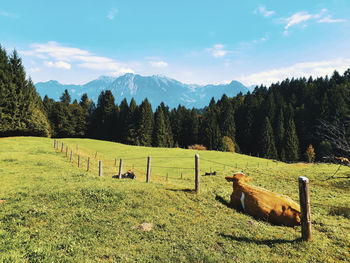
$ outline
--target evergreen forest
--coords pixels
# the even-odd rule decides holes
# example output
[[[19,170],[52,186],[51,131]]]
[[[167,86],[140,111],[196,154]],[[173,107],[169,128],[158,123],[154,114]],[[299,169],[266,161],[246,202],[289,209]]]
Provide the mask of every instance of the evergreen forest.
[[[86,93],[82,95],[80,101],[72,101],[69,93],[66,89],[58,102],[46,96],[42,99],[38,94],[31,79],[26,77],[25,69],[16,51],[9,55],[0,45],[0,136],[38,136],[91,138],[118,142],[132,145],[162,147],[177,147],[186,148],[192,145],[204,145],[208,150],[233,151],[271,159],[293,162],[309,159],[306,153],[312,148],[316,154],[316,159],[331,155],[350,157],[350,124],[349,120],[350,90],[350,68],[341,75],[336,70],[331,77],[289,79],[267,86],[257,86],[253,92],[231,98],[224,95],[217,102],[213,98],[205,109],[188,109],[180,105],[176,108],[170,109],[163,102],[153,110],[147,98],[138,106],[133,98],[129,103],[125,98],[119,105],[115,105],[115,98],[110,90],[102,91],[95,103]]]

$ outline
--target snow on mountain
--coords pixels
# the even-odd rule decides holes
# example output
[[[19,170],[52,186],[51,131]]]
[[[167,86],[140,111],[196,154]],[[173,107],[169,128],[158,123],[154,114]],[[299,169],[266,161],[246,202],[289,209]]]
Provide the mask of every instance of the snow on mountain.
[[[115,102],[120,103],[125,97],[129,102],[133,97],[139,105],[146,97],[155,109],[162,101],[171,108],[176,107],[180,104],[189,108],[202,108],[208,105],[212,97],[219,99],[224,94],[230,97],[236,96],[239,92],[246,93],[250,90],[241,83],[237,81],[233,81],[228,84],[208,85],[186,84],[180,82],[162,75],[143,76],[136,74],[128,73],[117,78],[106,76],[102,76],[95,80],[89,82],[83,85],[66,85],[53,80],[46,82],[40,82],[35,84],[37,90],[42,97],[47,95],[57,101],[66,88],[68,90],[73,100],[76,99],[79,101],[82,94],[85,93],[96,102],[98,97],[102,90],[110,89],[115,97]]]

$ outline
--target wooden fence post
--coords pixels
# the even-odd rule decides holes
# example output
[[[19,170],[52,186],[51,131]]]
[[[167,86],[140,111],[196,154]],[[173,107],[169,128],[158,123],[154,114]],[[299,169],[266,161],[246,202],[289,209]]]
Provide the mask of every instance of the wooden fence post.
[[[305,241],[312,241],[311,224],[311,218],[309,188],[309,179],[305,177],[301,176],[298,178],[299,184],[299,194],[300,200],[301,216],[302,236],[302,240]]]
[[[200,192],[200,175],[199,160],[199,156],[197,153],[195,156],[195,192],[198,193]]]
[[[78,167],[80,167],[80,155],[78,155]]]
[[[183,173],[181,171],[181,179],[183,179]]]
[[[56,138],[54,141],[54,147],[56,150]]]
[[[88,157],[87,164],[87,171],[89,171],[90,165],[90,157]]]
[[[97,150],[95,154],[95,160],[97,157]]]
[[[64,143],[62,142],[61,148],[61,152],[63,152]]]
[[[167,171],[166,177],[166,181],[168,181],[168,173]]]
[[[102,160],[100,160],[99,163],[99,176],[102,176]]]
[[[68,146],[66,146],[66,157],[68,157]]]
[[[148,156],[147,163],[147,167],[146,182],[148,183],[150,182],[151,166],[151,156]]]
[[[117,167],[117,159],[115,158],[114,166]]]
[[[120,163],[119,168],[118,178],[121,179],[122,175],[122,169],[123,163],[123,159],[120,159]]]
[[[71,149],[70,156],[70,162],[72,162],[73,158],[73,151]]]

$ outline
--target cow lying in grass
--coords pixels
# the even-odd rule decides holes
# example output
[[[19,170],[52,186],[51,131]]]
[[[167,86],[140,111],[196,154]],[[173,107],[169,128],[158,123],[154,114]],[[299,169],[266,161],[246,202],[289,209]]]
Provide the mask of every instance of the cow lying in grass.
[[[132,170],[128,170],[126,173],[122,174],[121,175],[121,179],[136,179],[136,175],[135,174]],[[116,175],[112,176],[113,178],[117,178],[117,179],[119,178],[118,174],[114,174]]]
[[[251,181],[251,177],[246,177],[243,173],[239,172],[234,174],[234,176],[228,176],[224,178],[228,181],[233,182],[233,192],[231,195],[231,206],[237,210],[242,211],[258,219],[261,219],[277,225],[294,226],[300,224],[300,219],[301,215],[300,210],[300,206],[289,197],[284,195],[278,194],[259,187],[249,185],[246,183]]]
[[[204,172],[206,173],[202,176],[204,176],[216,175],[217,174],[215,170],[214,172]]]

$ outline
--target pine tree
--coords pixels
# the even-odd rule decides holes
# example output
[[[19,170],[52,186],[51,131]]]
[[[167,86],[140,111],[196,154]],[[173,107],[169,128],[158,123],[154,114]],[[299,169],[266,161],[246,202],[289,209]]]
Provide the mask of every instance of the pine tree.
[[[79,104],[81,108],[83,111],[85,126],[85,128],[84,133],[86,137],[88,134],[88,128],[90,124],[90,120],[91,116],[90,117],[91,102],[89,99],[87,94],[85,93],[84,93],[81,98]]]
[[[166,106],[162,101],[161,104],[158,106],[163,109],[161,110],[163,111],[165,127],[166,131],[166,147],[173,147],[174,145],[174,140],[173,136],[171,123],[170,120],[170,115],[169,108],[170,107]]]
[[[6,51],[0,47],[0,136],[26,135],[45,136],[50,136],[50,126],[46,116],[44,113],[44,109],[41,98],[37,93],[31,79],[26,80],[26,74],[21,60],[15,50],[10,57],[7,56]]]
[[[282,152],[284,144],[284,137],[285,133],[284,124],[284,117],[282,109],[281,108],[277,116],[275,127],[275,136],[276,148],[279,156],[282,161],[284,157],[282,159]]]
[[[71,100],[71,97],[67,89],[65,89],[65,90],[61,97],[60,98],[60,102],[70,104]]]
[[[294,121],[292,117],[289,117],[286,124],[285,135],[285,145],[284,150],[285,148],[285,156],[287,161],[291,161],[293,162],[298,161],[299,157],[299,141],[297,135]]]
[[[223,110],[221,119],[223,120],[221,127],[221,132],[222,136],[228,136],[234,143],[235,141],[235,135],[236,129],[235,125],[234,112],[233,107],[231,103],[228,103]]]
[[[79,104],[80,104],[80,105],[83,109],[85,111],[88,113],[89,113],[90,105],[90,101],[88,97],[87,93],[84,93],[81,97]]]
[[[222,148],[221,146],[222,142],[222,138],[218,122],[216,107],[214,99],[212,99],[210,104],[205,113],[203,117],[202,125],[200,131],[201,129],[201,139],[204,145],[207,149],[212,150],[217,150]]]
[[[153,126],[154,125],[153,114],[151,105],[146,98],[141,104],[139,108],[139,120],[137,126],[137,143],[138,145],[147,146],[151,146],[152,142]]]
[[[273,131],[268,117],[266,117],[262,127],[261,135],[260,140],[260,155],[265,158],[272,159],[276,159],[277,157],[277,151],[275,145]]]
[[[137,124],[139,120],[139,109],[133,97],[130,102],[129,109],[126,120],[126,127],[127,127],[125,136],[127,145],[128,144],[135,145],[138,145],[137,136]]]
[[[153,146],[158,147],[168,147],[167,142],[168,144],[168,138],[167,130],[166,126],[163,112],[162,107],[158,107],[156,110],[155,115],[155,120],[153,138]]]
[[[91,122],[89,130],[90,130],[90,135],[94,138],[96,138],[108,140],[112,140],[114,137],[113,123],[115,118],[116,108],[114,101],[114,96],[110,90],[106,90],[101,92],[98,99],[98,103],[96,109],[91,117]]]
[[[194,108],[191,110],[190,119],[190,133],[191,141],[188,143],[189,145],[198,144],[199,136],[199,128],[200,124],[199,121],[199,117]]]

